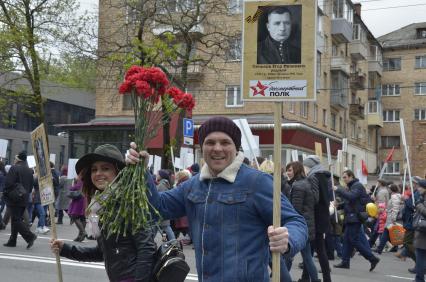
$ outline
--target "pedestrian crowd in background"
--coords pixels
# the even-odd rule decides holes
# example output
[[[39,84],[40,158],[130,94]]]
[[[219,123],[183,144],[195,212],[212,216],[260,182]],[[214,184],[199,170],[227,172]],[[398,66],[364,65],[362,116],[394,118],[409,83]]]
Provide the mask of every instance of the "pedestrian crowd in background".
[[[57,217],[57,224],[64,224],[64,213],[68,214],[71,224],[75,224],[78,230],[76,242],[92,239],[97,240],[97,247],[91,248],[70,244],[57,240],[51,242],[52,250],[68,258],[84,261],[105,261],[108,275],[112,281],[149,281],[150,271],[146,277],[135,269],[152,267],[155,248],[154,236],[159,233],[164,241],[178,240],[184,245],[193,245],[199,279],[210,277],[227,277],[224,281],[243,281],[248,277],[261,281],[268,281],[271,273],[271,251],[281,252],[281,277],[289,279],[295,256],[300,253],[303,262],[296,266],[304,270],[298,282],[313,281],[331,281],[330,260],[340,259],[335,268],[350,269],[350,261],[357,251],[370,263],[369,271],[373,271],[380,261],[380,255],[384,252],[395,252],[395,256],[403,261],[409,258],[416,264],[407,271],[415,275],[415,281],[424,281],[426,262],[426,180],[418,176],[412,177],[414,195],[407,180],[405,185],[379,178],[374,186],[365,188],[350,170],[344,170],[341,176],[333,174],[321,164],[320,159],[314,155],[283,165],[281,177],[282,209],[280,229],[272,229],[272,199],[274,164],[269,158],[257,157],[257,161],[248,159],[239,151],[241,143],[241,133],[231,120],[220,117],[207,120],[199,130],[199,140],[202,148],[203,164],[195,163],[186,169],[175,172],[169,169],[161,169],[154,175],[151,168],[152,179],[146,179],[151,195],[150,202],[160,212],[163,221],[154,230],[144,230],[139,234],[113,242],[105,238],[97,214],[100,210],[94,204],[94,194],[102,193],[105,184],[111,181],[125,165],[123,157],[113,145],[103,145],[78,161],[85,164],[76,169],[79,174],[74,180],[67,179],[67,166],[62,166],[60,173],[51,165],[55,197],[56,215],[49,215],[47,209],[41,205],[36,174],[27,166],[25,151],[17,155],[13,166],[6,166],[0,161],[0,229],[4,229],[11,221],[11,235],[5,246],[15,248],[18,232],[28,244],[30,249],[39,234],[49,233],[50,216]],[[126,161],[129,166],[138,161],[141,154],[133,144]],[[124,249],[134,257],[134,263],[122,260],[113,250]],[[26,193],[20,201],[13,199],[11,191],[17,188],[21,183]],[[106,169],[97,162],[114,163],[110,178],[105,177]],[[140,244],[142,252],[125,249],[129,244]],[[29,229],[37,217],[38,221],[34,233]],[[320,272],[314,262],[314,252],[319,262]],[[222,266],[235,265],[235,269],[231,270]]]

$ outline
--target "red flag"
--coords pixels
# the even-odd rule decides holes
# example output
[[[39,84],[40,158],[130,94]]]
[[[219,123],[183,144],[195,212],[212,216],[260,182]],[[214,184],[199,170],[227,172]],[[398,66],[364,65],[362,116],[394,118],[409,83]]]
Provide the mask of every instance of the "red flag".
[[[393,146],[392,149],[388,154],[385,160],[383,161],[386,163],[390,161],[392,161],[393,154],[395,149]]]
[[[361,164],[362,168],[361,167],[362,173],[362,174],[367,176],[368,174],[368,170],[365,162],[363,161],[365,160],[361,160]]]

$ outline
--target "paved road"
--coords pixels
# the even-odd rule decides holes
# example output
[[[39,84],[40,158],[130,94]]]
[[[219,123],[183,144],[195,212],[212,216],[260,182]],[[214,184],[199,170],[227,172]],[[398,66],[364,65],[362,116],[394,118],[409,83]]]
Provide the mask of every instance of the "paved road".
[[[16,248],[9,248],[2,246],[7,240],[10,233],[10,225],[6,230],[0,231],[0,282],[22,282],[45,281],[43,282],[57,281],[55,259],[48,246],[49,234],[44,235],[40,235],[32,249],[26,250],[26,243],[22,238],[18,238],[18,243]],[[369,265],[361,256],[356,255],[352,261],[350,270],[332,269],[332,281],[345,282],[373,281],[394,282],[409,281],[413,279],[413,275],[408,273],[407,269],[412,266],[412,261],[403,262],[393,257],[392,253],[386,253],[381,256],[381,261],[376,270],[372,273],[368,273]],[[103,263],[83,263],[62,259],[62,266],[64,282],[87,282],[108,281],[104,268]],[[77,236],[77,230],[75,226],[70,226],[67,218],[64,225],[58,225],[58,237],[71,242],[73,238]],[[191,268],[190,274],[187,278],[186,282],[197,281],[195,266],[194,253],[191,246],[186,246],[184,251]],[[292,274],[294,280],[300,278],[301,273],[296,264],[300,261],[300,256],[297,256],[293,265]],[[85,241],[79,244],[86,245],[94,245],[95,241]],[[331,264],[338,263],[330,261]]]

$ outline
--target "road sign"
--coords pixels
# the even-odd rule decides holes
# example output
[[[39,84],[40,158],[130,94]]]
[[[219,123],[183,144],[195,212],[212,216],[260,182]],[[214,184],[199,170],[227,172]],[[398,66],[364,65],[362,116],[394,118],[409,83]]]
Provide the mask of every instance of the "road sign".
[[[191,137],[191,139],[194,135],[194,124],[192,119],[183,118],[183,136],[186,137]]]

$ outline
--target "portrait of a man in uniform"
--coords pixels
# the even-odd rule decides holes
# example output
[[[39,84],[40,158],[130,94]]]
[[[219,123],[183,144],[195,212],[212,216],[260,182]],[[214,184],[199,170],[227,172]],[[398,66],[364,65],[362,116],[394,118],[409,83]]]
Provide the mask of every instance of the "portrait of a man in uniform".
[[[257,63],[258,64],[301,64],[301,38],[300,33],[301,13],[301,9],[300,5],[288,5],[286,6],[261,6],[262,15],[259,20],[258,25]]]

